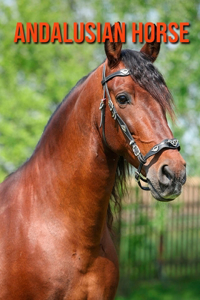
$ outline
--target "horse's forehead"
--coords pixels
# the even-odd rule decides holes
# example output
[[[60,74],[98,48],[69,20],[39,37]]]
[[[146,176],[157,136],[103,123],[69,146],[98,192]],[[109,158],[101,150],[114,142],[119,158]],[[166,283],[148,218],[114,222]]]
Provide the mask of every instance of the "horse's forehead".
[[[127,76],[117,76],[115,77],[107,83],[110,90],[116,92],[124,90],[125,91],[131,94],[137,95],[135,94],[141,94],[145,95],[145,98],[150,97],[151,97],[151,94],[142,87],[139,84],[131,75]]]

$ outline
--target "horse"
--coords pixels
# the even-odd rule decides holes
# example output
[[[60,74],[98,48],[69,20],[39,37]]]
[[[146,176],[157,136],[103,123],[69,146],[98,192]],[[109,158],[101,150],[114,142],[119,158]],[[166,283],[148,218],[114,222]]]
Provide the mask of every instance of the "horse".
[[[119,204],[119,196],[125,184],[128,163],[136,168],[136,178],[141,188],[149,190],[155,199],[162,201],[171,201],[179,195],[186,180],[186,164],[179,151],[180,147],[178,140],[174,138],[167,122],[167,113],[174,117],[173,100],[162,76],[153,64],[159,54],[160,44],[155,40],[144,45],[140,51],[123,50],[120,38],[115,41],[114,25],[112,31],[113,40],[107,39],[104,43],[106,58],[97,68],[81,79],[63,100],[51,117],[31,157],[0,184],[0,299],[5,300],[109,300],[114,299],[119,281],[119,264],[115,248],[110,234],[112,227],[112,212],[110,204],[110,198]],[[141,180],[147,181],[144,187]]]

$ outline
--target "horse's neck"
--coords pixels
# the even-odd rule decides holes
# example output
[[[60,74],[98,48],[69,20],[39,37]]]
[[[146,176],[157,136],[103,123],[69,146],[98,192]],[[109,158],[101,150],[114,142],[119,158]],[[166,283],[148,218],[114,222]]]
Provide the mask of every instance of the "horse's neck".
[[[62,214],[64,213],[79,238],[83,237],[88,242],[99,243],[103,228],[105,224],[107,216],[107,209],[115,178],[115,174],[117,165],[117,156],[110,152],[105,153],[102,140],[98,130],[96,115],[98,112],[100,118],[100,113],[99,109],[100,97],[102,91],[100,82],[102,78],[100,73],[97,69],[92,76],[92,83],[91,85],[89,79],[71,93],[70,98],[65,101],[54,115],[50,123],[47,127],[41,140],[36,150],[27,167],[32,174],[32,179],[35,185],[35,193],[37,193],[38,201],[50,201],[46,205],[51,205],[57,209],[62,208]],[[99,99],[95,99],[97,94]],[[43,195],[51,195],[46,197]]]

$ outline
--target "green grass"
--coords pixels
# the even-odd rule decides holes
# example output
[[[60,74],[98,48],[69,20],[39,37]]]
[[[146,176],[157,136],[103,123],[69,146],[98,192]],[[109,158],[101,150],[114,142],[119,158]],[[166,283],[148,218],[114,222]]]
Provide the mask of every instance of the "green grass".
[[[183,279],[181,280],[176,280],[156,281],[136,282],[138,281],[133,282],[121,281],[118,291],[118,293],[115,300],[200,300],[200,280],[194,279],[195,280],[189,279]]]

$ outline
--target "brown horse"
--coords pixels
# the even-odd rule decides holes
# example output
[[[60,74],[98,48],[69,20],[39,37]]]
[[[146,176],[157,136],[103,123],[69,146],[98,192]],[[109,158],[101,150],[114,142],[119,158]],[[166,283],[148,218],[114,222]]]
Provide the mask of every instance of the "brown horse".
[[[108,40],[105,43],[106,61],[81,80],[66,97],[51,118],[31,158],[15,172],[8,177],[0,186],[0,300],[56,300],[60,299],[77,300],[114,299],[119,279],[118,259],[110,236],[111,212],[109,204],[111,193],[117,200],[117,185],[124,180],[125,168],[124,159],[137,168],[139,167],[137,175],[138,181],[146,175],[149,188],[154,197],[162,201],[169,201],[178,196],[185,181],[185,163],[178,150],[179,146],[167,124],[166,112],[173,114],[171,96],[161,75],[152,64],[159,52],[159,43],[145,44],[141,51],[121,50],[121,42],[112,42]]]

